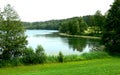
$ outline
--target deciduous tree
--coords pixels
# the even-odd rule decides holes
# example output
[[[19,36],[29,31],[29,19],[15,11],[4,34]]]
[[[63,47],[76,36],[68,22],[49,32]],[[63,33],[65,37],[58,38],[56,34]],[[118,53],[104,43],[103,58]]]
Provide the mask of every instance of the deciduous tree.
[[[0,22],[0,49],[2,54],[2,58],[4,59],[8,59],[6,60],[16,57],[21,56],[22,52],[26,47],[27,43],[26,37],[24,33],[25,31],[23,26],[21,22],[17,13],[9,3],[8,5],[6,5],[3,11],[2,13],[1,11],[1,15],[0,13],[2,20]]]

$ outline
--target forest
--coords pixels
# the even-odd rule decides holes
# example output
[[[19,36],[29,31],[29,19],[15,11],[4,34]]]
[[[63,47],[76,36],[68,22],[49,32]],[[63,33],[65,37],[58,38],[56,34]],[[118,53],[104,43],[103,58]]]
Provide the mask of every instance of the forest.
[[[38,22],[22,22],[26,29],[40,29],[53,30],[58,30],[59,26],[62,21],[63,20],[49,20],[51,21]]]
[[[26,29],[41,29],[54,30],[58,30],[62,33],[65,33],[73,35],[79,35],[83,34],[90,35],[100,35],[102,33],[102,29],[104,28],[102,28],[104,24],[105,15],[102,15],[100,10],[96,11],[94,15],[89,15],[78,17],[69,18],[65,19],[57,20],[52,20],[41,22],[22,22]]]

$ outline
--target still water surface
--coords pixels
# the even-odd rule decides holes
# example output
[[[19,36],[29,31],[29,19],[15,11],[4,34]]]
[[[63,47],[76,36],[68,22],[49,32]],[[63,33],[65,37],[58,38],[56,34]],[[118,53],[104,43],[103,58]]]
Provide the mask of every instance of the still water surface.
[[[64,55],[75,54],[80,54],[86,52],[90,52],[90,50],[94,47],[99,45],[99,40],[87,39],[79,38],[61,37],[55,34],[52,34],[59,31],[55,30],[27,30],[26,33],[27,37],[28,35],[27,41],[28,39],[28,46],[31,46],[34,50],[37,46],[38,45],[42,45],[42,46],[44,49],[46,54],[49,55],[59,55],[57,54],[61,51]]]

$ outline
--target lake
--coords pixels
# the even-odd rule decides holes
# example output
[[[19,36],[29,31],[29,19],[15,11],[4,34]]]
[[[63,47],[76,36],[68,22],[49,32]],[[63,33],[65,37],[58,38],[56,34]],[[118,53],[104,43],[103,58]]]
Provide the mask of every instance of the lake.
[[[63,37],[59,36],[60,35],[54,34],[58,32],[57,30],[27,30],[26,33],[27,37],[28,35],[27,41],[28,39],[28,46],[30,46],[34,49],[38,46],[36,45],[41,45],[44,49],[46,54],[49,55],[59,55],[57,54],[61,51],[64,55],[76,54],[80,55],[79,54],[86,52],[90,52],[92,49],[93,48],[99,45],[99,40],[95,39],[91,39],[79,38]]]

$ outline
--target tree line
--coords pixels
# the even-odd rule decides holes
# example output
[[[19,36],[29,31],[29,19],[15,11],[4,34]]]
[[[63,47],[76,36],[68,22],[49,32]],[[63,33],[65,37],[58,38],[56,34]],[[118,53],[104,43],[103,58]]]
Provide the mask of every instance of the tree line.
[[[94,15],[88,15],[81,17],[76,17],[65,19],[57,20],[53,20],[41,22],[22,22],[26,29],[43,29],[54,30],[58,30],[62,33],[65,33],[73,35],[78,35],[86,33],[87,34],[92,35],[97,34],[101,34],[102,32],[102,28],[104,24],[104,22],[105,16],[100,13],[102,12],[98,10]]]
[[[102,32],[102,28],[104,24],[104,18],[105,20],[104,14],[103,16],[99,10],[97,11],[96,12],[94,15],[89,15],[81,17],[75,17],[68,19],[64,20],[61,24],[59,30],[60,32],[69,34],[74,35],[84,35],[82,34],[90,35],[101,34]]]
[[[22,22],[26,29],[41,29],[54,30],[58,30],[60,24],[62,20],[49,20],[51,21],[38,22]]]

